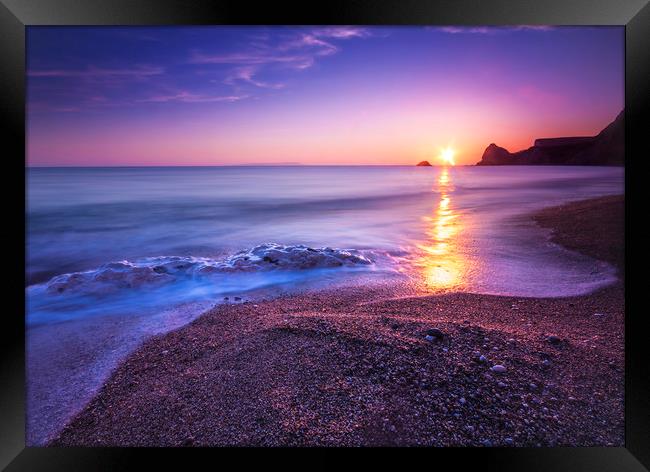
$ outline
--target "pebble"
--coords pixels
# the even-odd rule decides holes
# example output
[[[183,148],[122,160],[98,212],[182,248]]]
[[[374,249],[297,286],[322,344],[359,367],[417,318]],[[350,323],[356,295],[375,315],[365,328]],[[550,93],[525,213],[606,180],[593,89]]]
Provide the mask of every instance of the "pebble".
[[[606,315],[602,313],[594,313],[593,316],[598,317],[603,317]]]
[[[492,447],[492,444],[490,440],[486,439],[482,441],[482,445],[485,447]]]
[[[433,342],[435,338],[434,337],[430,335],[426,335],[425,338],[425,340],[429,342]]]
[[[542,363],[542,366],[546,368],[550,367],[551,365],[551,363],[549,359],[545,359]]]
[[[503,382],[498,382],[498,387],[502,388],[506,388],[507,386],[507,384]]]
[[[430,328],[432,329],[428,329],[426,333],[429,337],[430,336],[440,339],[441,339],[444,337],[444,333],[439,329],[435,328]]]
[[[514,444],[514,440],[513,439],[508,437],[507,439],[506,437],[504,441],[506,445],[512,445]]]
[[[552,344],[554,345],[558,345],[561,341],[562,340],[558,337],[553,335],[547,337],[547,341]]]
[[[459,402],[462,406],[463,405],[466,403],[466,399],[463,397],[462,396],[459,400]]]
[[[496,373],[505,373],[507,368],[502,365],[498,364],[492,367],[491,370]]]
[[[487,358],[483,355],[481,355],[478,359],[479,362],[481,363],[485,363],[487,362]]]

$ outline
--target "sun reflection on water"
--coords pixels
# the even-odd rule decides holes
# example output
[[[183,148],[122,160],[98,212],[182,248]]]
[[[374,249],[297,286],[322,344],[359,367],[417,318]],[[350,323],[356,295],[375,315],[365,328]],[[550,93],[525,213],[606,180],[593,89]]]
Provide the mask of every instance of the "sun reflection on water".
[[[433,190],[440,194],[440,200],[432,215],[423,216],[426,227],[427,241],[417,246],[423,253],[416,263],[421,272],[427,289],[442,289],[446,290],[458,287],[462,285],[464,262],[463,256],[458,250],[458,235],[462,228],[457,213],[452,206],[452,193],[454,189],[448,167],[443,167],[438,177],[436,186]]]

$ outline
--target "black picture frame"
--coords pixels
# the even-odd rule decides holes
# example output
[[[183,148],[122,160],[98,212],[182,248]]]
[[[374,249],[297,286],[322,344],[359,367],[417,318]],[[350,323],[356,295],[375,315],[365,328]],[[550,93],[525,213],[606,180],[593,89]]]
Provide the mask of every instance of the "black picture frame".
[[[635,278],[630,275],[647,263],[644,248],[636,245],[630,236],[648,241],[643,221],[633,219],[638,207],[643,210],[643,159],[649,156],[645,124],[648,120],[648,85],[650,77],[650,7],[647,0],[546,0],[454,0],[442,1],[420,0],[335,0],[297,3],[193,0],[0,0],[0,106],[4,119],[4,209],[10,214],[2,232],[7,240],[8,279],[3,285],[8,307],[3,314],[1,336],[0,465],[8,470],[120,470],[135,467],[140,459],[151,465],[154,458],[169,465],[180,458],[186,466],[188,456],[223,454],[223,449],[162,450],[103,448],[25,448],[24,409],[24,319],[24,285],[18,275],[25,265],[25,233],[18,228],[25,223],[25,196],[15,187],[24,184],[25,128],[25,27],[32,25],[314,24],[417,25],[624,25],[626,29],[626,77],[625,81],[626,163],[626,362],[625,448],[499,448],[419,450],[415,456],[425,460],[432,467],[443,467],[442,458],[453,460],[455,469],[472,463],[483,469],[540,471],[557,470],[586,471],[639,471],[650,467],[650,399],[647,331],[643,330],[643,318],[647,316],[642,297],[647,276]]]

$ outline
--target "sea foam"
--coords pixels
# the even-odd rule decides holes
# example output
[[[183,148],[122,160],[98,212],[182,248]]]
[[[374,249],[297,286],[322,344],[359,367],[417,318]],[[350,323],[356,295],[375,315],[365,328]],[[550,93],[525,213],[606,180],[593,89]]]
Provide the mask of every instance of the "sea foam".
[[[214,274],[220,274],[286,270],[298,270],[361,266],[373,264],[372,260],[356,251],[326,247],[314,248],[303,245],[284,245],[273,243],[266,243],[234,254],[222,260],[201,257],[181,256],[163,256],[142,258],[132,261],[121,261],[104,264],[93,270],[63,274],[52,278],[45,284],[46,292],[53,295],[68,293],[81,293],[97,295],[108,294],[125,289],[135,289],[143,287],[155,287],[182,279],[192,279],[208,277]]]

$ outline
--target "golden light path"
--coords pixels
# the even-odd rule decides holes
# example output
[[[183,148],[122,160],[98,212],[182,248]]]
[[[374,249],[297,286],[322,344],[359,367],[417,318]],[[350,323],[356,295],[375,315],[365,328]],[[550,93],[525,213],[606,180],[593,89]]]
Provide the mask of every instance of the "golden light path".
[[[437,180],[437,186],[434,190],[440,194],[440,201],[433,215],[422,217],[426,224],[426,234],[428,239],[426,243],[418,245],[423,255],[417,262],[423,276],[427,290],[437,289],[448,290],[463,285],[463,275],[465,264],[464,257],[458,250],[458,241],[457,237],[462,228],[460,222],[452,204],[453,185],[448,167],[442,167]]]

